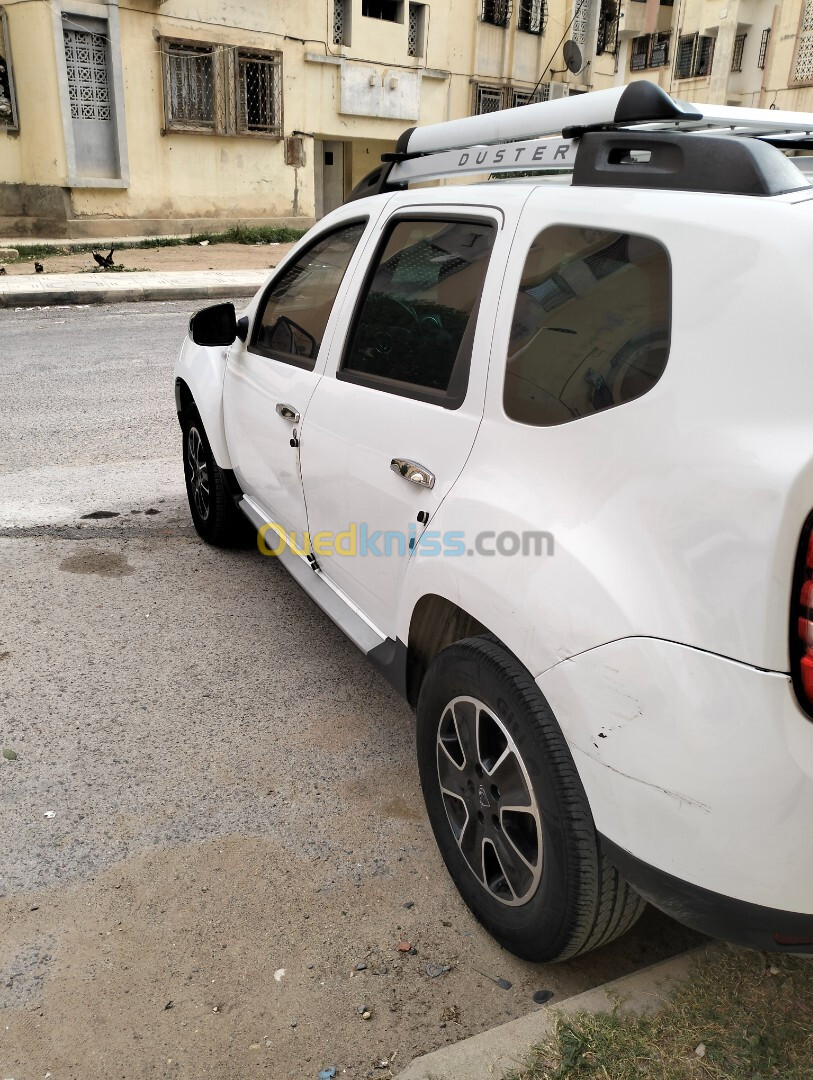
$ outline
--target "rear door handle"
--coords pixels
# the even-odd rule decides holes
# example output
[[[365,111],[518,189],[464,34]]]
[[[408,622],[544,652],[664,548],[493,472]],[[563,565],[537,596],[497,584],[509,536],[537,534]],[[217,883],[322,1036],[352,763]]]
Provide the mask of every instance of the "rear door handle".
[[[290,405],[283,403],[278,403],[276,406],[276,411],[278,415],[294,424],[298,423],[300,420],[300,414],[295,408]]]
[[[435,483],[435,475],[430,471],[421,465],[413,461],[406,459],[393,458],[390,467],[392,471],[403,477],[413,484],[419,485],[431,489]]]

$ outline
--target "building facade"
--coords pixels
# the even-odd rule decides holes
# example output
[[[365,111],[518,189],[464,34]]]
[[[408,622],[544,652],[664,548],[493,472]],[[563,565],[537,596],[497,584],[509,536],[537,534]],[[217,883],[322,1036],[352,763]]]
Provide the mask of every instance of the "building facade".
[[[341,202],[406,127],[596,89],[638,78],[654,79],[680,98],[813,110],[813,0],[672,0],[483,0],[448,0],[443,4],[393,0],[302,0],[298,5],[272,0],[237,0],[227,6],[204,0],[6,0],[0,11],[0,235],[103,236],[200,230],[235,222],[308,224]]]

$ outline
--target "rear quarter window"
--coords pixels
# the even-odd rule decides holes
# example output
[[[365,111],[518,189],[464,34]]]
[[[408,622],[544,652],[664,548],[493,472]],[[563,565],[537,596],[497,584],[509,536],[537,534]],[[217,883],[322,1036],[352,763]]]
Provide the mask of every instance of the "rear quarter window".
[[[546,228],[534,241],[526,259],[513,316],[504,387],[504,410],[511,419],[536,426],[556,426],[633,400],[647,393],[661,377],[668,357],[671,319],[671,265],[665,248],[653,239],[632,234],[559,225]]]

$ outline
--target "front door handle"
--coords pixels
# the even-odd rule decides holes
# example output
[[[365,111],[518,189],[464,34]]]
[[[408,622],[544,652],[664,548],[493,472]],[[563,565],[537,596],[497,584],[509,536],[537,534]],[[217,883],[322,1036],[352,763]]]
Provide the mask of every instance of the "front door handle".
[[[435,475],[423,466],[417,463],[407,459],[393,458],[390,467],[392,471],[403,477],[412,483],[432,489],[435,483]]]
[[[290,405],[283,403],[278,403],[276,406],[276,411],[282,418],[295,424],[300,421],[300,415],[298,411]]]

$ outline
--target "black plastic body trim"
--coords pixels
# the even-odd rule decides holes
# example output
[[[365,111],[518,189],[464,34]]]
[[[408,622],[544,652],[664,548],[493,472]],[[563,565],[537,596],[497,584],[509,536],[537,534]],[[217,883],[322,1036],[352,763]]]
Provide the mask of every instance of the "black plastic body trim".
[[[602,835],[600,839],[602,851],[642,897],[675,920],[710,936],[761,950],[813,955],[813,915],[766,907],[719,894],[673,876],[640,860]],[[793,943],[793,939],[802,939],[802,943]],[[776,937],[790,939],[784,942]]]
[[[682,133],[590,132],[581,137],[573,171],[573,186],[610,187],[690,191],[758,196],[772,196],[805,189],[809,186],[797,167],[779,151],[766,143],[753,139],[739,139],[729,136],[688,136]],[[629,160],[635,152],[649,154],[648,161]]]
[[[791,680],[798,704],[808,718],[813,720],[813,703],[808,700],[802,680],[801,661],[807,651],[798,631],[798,620],[803,614],[800,601],[802,588],[807,578],[806,562],[811,533],[813,529],[813,512],[806,520],[801,531],[793,572],[789,610],[789,652]]]
[[[408,653],[407,646],[399,639],[387,639],[366,654],[376,668],[402,697],[407,698],[407,663]]]

